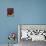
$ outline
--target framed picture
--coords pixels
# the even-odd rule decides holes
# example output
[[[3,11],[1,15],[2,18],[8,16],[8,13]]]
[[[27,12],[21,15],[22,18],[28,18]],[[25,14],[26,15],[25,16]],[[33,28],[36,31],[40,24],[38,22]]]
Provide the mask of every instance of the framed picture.
[[[7,16],[13,16],[14,14],[14,8],[7,8]]]

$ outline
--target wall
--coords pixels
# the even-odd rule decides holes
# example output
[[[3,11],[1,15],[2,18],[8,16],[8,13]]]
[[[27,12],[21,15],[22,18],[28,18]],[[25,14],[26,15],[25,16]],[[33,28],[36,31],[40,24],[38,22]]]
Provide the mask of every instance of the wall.
[[[17,32],[17,24],[46,24],[46,0],[0,0],[0,44],[3,43],[8,43],[8,41],[7,37],[9,33],[9,32],[13,31],[11,32]],[[7,15],[7,11],[6,13],[7,8],[10,8],[8,7],[12,7],[16,10],[14,10],[15,12],[13,17],[8,17]],[[17,40],[16,41],[17,43]]]

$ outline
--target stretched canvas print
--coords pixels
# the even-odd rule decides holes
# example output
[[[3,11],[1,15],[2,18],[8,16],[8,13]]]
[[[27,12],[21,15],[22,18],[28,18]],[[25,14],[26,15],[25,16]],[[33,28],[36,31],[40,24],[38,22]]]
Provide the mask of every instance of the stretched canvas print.
[[[13,16],[14,12],[14,8],[7,8],[7,16]]]

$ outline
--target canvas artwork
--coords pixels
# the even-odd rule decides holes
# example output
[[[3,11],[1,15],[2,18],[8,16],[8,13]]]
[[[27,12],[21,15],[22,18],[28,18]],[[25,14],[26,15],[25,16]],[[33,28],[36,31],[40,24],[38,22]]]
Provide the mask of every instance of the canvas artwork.
[[[7,16],[13,16],[14,14],[14,8],[7,8]]]

